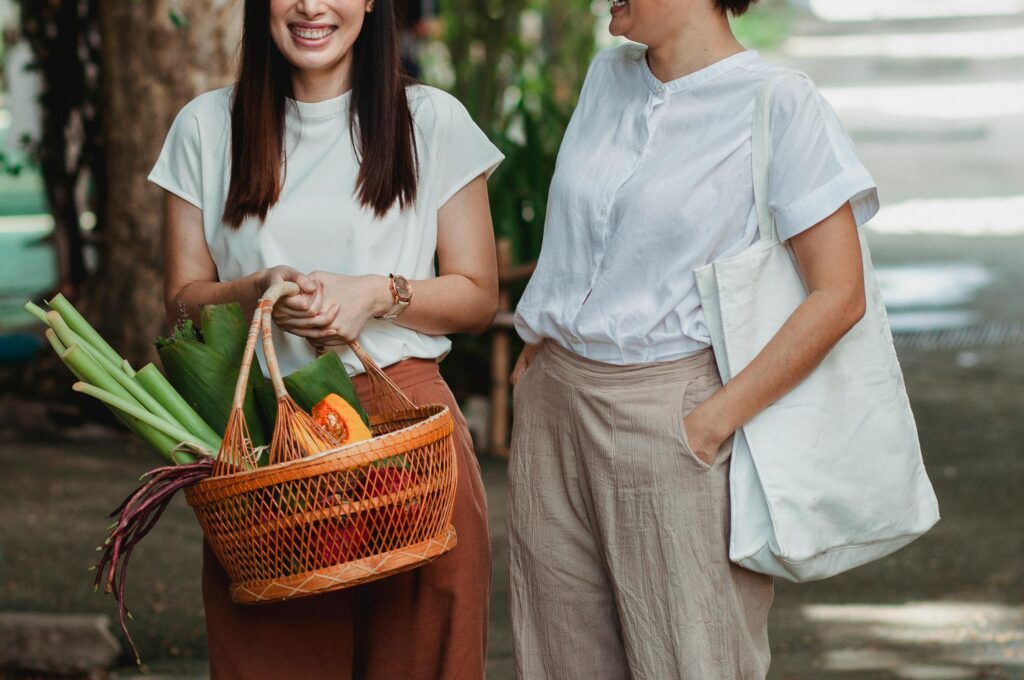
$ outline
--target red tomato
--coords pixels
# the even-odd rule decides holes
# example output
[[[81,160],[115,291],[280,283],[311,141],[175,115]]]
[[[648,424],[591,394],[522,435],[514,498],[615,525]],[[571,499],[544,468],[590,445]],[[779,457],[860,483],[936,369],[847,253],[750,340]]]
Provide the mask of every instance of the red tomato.
[[[379,497],[379,505],[376,509],[373,524],[379,536],[385,531],[389,523],[395,528],[387,533],[390,539],[384,549],[389,550],[397,548],[399,542],[404,542],[415,526],[420,513],[420,501],[414,498],[394,499],[390,497],[414,486],[417,482],[416,474],[411,470],[390,466],[368,468],[366,475],[366,489],[369,497]]]
[[[317,565],[321,567],[351,561],[365,556],[366,547],[370,537],[370,530],[366,517],[362,514],[353,516],[342,517],[320,525],[313,543]]]

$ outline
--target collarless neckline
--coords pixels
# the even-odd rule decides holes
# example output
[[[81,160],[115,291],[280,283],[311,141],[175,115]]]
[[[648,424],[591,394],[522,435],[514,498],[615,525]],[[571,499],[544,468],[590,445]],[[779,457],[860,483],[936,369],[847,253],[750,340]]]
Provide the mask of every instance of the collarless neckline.
[[[307,119],[314,119],[335,117],[347,113],[351,89],[340,95],[317,102],[304,102],[289,97],[285,115]]]
[[[680,77],[667,82],[662,82],[652,71],[647,59],[647,49],[641,49],[637,54],[642,74],[650,89],[657,94],[670,95],[696,86],[709,81],[736,67],[759,57],[759,52],[752,50],[745,50],[724,58],[692,73]]]

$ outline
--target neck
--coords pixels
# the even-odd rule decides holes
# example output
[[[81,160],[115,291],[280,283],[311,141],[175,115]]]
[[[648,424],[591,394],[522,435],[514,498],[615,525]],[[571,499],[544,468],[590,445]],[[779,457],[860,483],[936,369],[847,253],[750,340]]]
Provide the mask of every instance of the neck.
[[[337,65],[328,69],[292,69],[292,80],[293,96],[296,101],[313,103],[333,98],[345,93],[350,89],[351,53]]]
[[[648,44],[647,60],[652,73],[664,83],[693,73],[744,50],[733,34],[726,15],[711,7],[709,13],[691,17],[685,24],[662,39]]]

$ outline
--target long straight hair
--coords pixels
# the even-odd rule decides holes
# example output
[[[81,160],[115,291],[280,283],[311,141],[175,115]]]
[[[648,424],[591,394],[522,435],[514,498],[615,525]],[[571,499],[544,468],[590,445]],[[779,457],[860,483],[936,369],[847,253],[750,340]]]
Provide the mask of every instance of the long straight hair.
[[[373,12],[365,14],[363,26],[353,46],[350,79],[349,134],[360,165],[355,188],[360,204],[382,217],[397,201],[403,210],[415,202],[418,185],[418,165],[413,121],[405,90],[412,82],[401,70],[393,0],[376,0]],[[292,96],[291,68],[270,35],[270,2],[266,0],[246,0],[240,63],[231,110],[232,127],[231,176],[222,221],[237,229],[246,218],[257,217],[263,222],[270,208],[278,202],[286,173],[285,142],[285,115],[288,97]]]

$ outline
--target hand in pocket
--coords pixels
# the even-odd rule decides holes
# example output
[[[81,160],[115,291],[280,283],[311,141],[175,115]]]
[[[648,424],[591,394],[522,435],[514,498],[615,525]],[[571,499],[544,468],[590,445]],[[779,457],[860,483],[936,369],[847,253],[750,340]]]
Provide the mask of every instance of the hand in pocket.
[[[714,435],[714,431],[705,419],[704,410],[699,406],[683,419],[683,435],[691,450],[699,459],[708,465],[713,465],[718,452],[725,438],[720,438]]]

